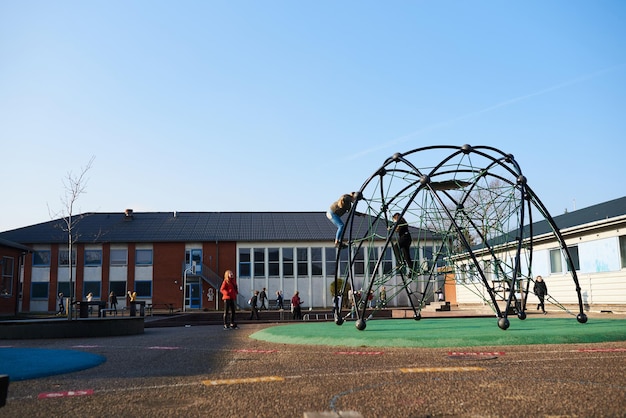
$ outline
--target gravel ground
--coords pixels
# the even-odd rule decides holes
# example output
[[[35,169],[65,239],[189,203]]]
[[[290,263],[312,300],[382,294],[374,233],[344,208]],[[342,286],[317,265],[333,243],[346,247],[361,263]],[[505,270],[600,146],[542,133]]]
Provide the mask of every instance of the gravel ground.
[[[6,406],[0,408],[0,417],[115,417],[305,417],[326,416],[407,417],[626,417],[626,342],[593,344],[480,347],[461,349],[342,348],[290,345],[262,342],[248,338],[250,334],[272,324],[241,324],[239,330],[224,330],[218,325],[147,328],[144,335],[103,338],[10,341],[5,344],[14,347],[35,347],[82,350],[106,356],[105,364],[84,371],[11,383]]]

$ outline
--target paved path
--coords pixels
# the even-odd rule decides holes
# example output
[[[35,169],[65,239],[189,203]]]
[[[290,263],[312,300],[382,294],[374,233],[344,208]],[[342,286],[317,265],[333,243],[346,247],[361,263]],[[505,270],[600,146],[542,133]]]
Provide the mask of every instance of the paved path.
[[[452,352],[448,349],[352,349],[276,344],[249,339],[248,335],[271,324],[242,324],[239,330],[226,331],[217,325],[157,328],[147,328],[144,335],[106,338],[6,341],[3,346],[72,349],[104,355],[108,360],[98,367],[73,373],[11,383],[6,407],[0,408],[0,417],[116,417],[289,417],[340,416],[341,411],[352,411],[352,416],[372,417],[481,416],[539,417],[543,416],[578,417],[626,417],[626,342],[577,345],[553,345],[474,348]]]

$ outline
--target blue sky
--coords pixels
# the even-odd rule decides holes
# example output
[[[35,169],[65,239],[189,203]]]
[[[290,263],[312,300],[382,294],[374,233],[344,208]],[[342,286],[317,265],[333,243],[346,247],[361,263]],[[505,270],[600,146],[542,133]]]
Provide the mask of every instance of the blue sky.
[[[357,189],[394,153],[431,145],[489,145],[514,155],[532,187],[553,215],[626,195],[623,172],[626,145],[626,3],[620,0],[438,1],[63,1],[0,1],[0,139],[2,146],[3,205],[0,211],[0,231],[48,221],[62,209],[63,181],[69,172],[76,174],[95,156],[84,194],[77,201],[74,212],[175,211],[323,211],[342,194]]]

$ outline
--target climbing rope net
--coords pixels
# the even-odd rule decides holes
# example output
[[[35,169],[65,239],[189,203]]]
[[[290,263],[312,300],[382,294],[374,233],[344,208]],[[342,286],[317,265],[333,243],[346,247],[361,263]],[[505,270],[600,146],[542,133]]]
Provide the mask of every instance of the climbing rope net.
[[[367,321],[393,297],[412,308],[414,319],[421,320],[421,310],[450,284],[461,286],[493,309],[500,329],[509,329],[508,314],[514,314],[525,320],[526,300],[534,282],[532,271],[533,235],[533,213],[542,216],[558,243],[568,266],[573,266],[569,252],[560,232],[547,210],[529,186],[513,156],[490,146],[454,146],[444,145],[420,148],[404,153],[396,153],[368,178],[359,191],[360,197],[348,213],[343,239],[349,244],[338,252],[335,279],[336,295],[334,301],[335,322],[340,326],[348,316],[356,317],[356,329],[364,330]],[[397,228],[403,224],[408,225],[411,238],[409,252],[402,251],[399,244]],[[575,268],[569,268],[577,293],[579,309],[577,320],[582,323],[587,322]],[[547,294],[549,302],[570,313],[566,308]],[[341,313],[345,304],[350,311],[346,314]]]

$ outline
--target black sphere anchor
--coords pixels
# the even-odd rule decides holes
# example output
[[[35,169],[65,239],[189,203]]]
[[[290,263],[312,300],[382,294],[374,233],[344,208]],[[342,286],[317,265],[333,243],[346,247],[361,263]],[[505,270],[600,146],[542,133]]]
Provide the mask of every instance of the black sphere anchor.
[[[356,328],[361,331],[365,330],[366,326],[366,321],[363,319],[358,319],[355,324]]]

